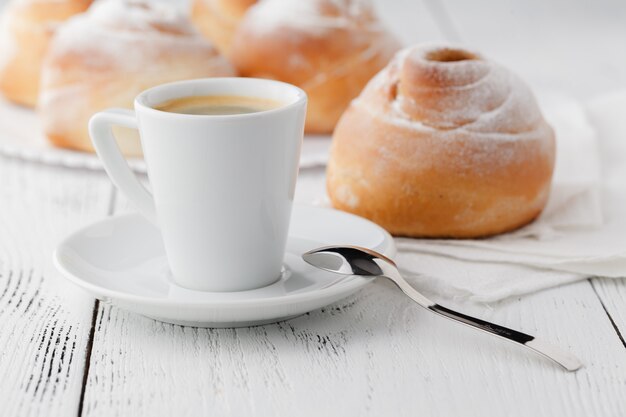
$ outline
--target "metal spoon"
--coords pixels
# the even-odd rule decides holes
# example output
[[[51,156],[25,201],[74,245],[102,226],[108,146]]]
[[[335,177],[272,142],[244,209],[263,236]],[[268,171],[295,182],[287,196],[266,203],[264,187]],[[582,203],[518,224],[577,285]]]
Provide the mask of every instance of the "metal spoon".
[[[339,274],[387,278],[395,284],[409,297],[422,307],[441,316],[485,332],[519,344],[553,361],[568,371],[575,371],[582,367],[581,361],[571,354],[555,346],[538,340],[533,336],[454,311],[433,302],[413,288],[401,275],[394,261],[379,253],[365,248],[354,246],[329,246],[312,250],[302,255],[304,260],[315,267]]]

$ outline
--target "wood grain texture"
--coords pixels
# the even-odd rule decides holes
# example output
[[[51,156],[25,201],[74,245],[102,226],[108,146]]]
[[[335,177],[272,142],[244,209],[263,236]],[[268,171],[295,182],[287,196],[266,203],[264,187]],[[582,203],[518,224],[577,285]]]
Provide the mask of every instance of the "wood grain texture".
[[[556,416],[609,416],[626,414],[626,352],[589,281],[582,282],[491,305],[455,304],[448,300],[437,300],[476,316],[525,331],[569,349],[581,357],[587,366],[576,374],[565,373],[548,362],[517,347],[461,327],[424,312],[386,283],[377,283],[339,303],[286,322],[255,328],[213,330],[187,328],[160,323],[105,305],[99,311],[84,405],[84,416],[132,415],[137,416],[195,415],[304,416],[456,415],[471,416]],[[317,198],[323,190],[323,170],[302,171],[296,196],[299,202]],[[115,210],[131,211],[127,200],[119,195]],[[623,281],[611,281],[623,286]]]
[[[615,329],[616,335],[620,340],[626,350],[626,278],[621,279],[595,278],[591,280],[593,287],[597,294],[607,315]]]
[[[66,234],[85,223],[106,215],[111,187],[103,174],[53,168],[0,158],[0,376],[0,415],[5,416],[26,416],[30,415],[67,416],[75,415],[81,395],[85,355],[94,304],[93,299],[62,280],[52,265],[52,252],[58,241]]]
[[[198,415],[267,416],[530,416],[626,416],[626,350],[616,330],[626,330],[626,283],[622,280],[596,279],[582,282],[491,305],[459,304],[437,299],[448,306],[534,334],[573,350],[587,365],[576,374],[568,374],[521,349],[427,314],[386,283],[377,283],[339,303],[286,322],[255,328],[217,330],[186,328],[157,322],[104,304],[97,311],[82,411],[83,416],[194,416]],[[0,416],[74,416],[79,410],[94,300],[60,280],[50,264],[50,250],[68,231],[106,215],[112,189],[103,174],[51,168],[0,159],[0,391]],[[457,37],[518,72],[537,88],[562,89],[584,98],[625,83],[626,62],[613,54],[622,47],[624,2],[603,0],[592,7],[565,1],[444,2],[402,0],[380,3],[378,8],[387,24],[406,44]],[[303,203],[321,199],[323,194],[323,169],[302,173],[295,199]],[[121,196],[115,206],[118,212],[130,209]]]
[[[388,285],[380,282],[341,302],[290,321],[263,327],[229,330],[190,329],[156,322],[106,305],[99,312],[91,366],[85,394],[84,412],[86,416],[130,415],[165,415],[336,416],[425,415],[502,416],[613,416],[626,414],[626,352],[604,309],[619,309],[620,298],[613,296],[614,305],[597,296],[589,281],[582,282],[487,306],[441,302],[471,314],[531,333],[571,350],[582,358],[587,367],[575,374],[568,374],[523,350],[424,313]],[[588,73],[568,75],[565,81],[559,71],[571,71],[572,56],[560,64],[557,59],[522,62],[523,54],[511,46],[510,38],[500,34],[518,31],[513,37],[517,42],[532,26],[520,27],[515,20],[523,7],[520,2],[497,7],[493,13],[503,21],[485,21],[478,15],[493,4],[464,6],[458,31],[459,37],[521,73],[534,85],[567,90],[582,98],[593,89],[584,80]],[[412,1],[400,18],[395,3],[381,12],[389,19],[401,19],[404,23],[392,27],[406,43],[451,37],[449,29],[424,30],[421,19],[430,20],[428,13],[440,13]],[[323,199],[323,170],[301,172],[295,199],[303,203]],[[445,2],[452,22],[457,22],[458,3]],[[597,92],[618,79],[609,77],[604,84],[592,86]],[[120,197],[118,211],[130,210],[126,200]],[[596,52],[604,63],[609,62],[607,52]],[[606,283],[624,289],[623,280]],[[531,34],[529,45],[542,44]],[[543,8],[522,12],[533,16]],[[542,19],[544,36],[550,26]],[[610,26],[615,30],[613,17],[607,17]],[[534,18],[522,17],[523,23]]]
[[[574,351],[586,362],[586,367],[575,374],[566,373],[547,362],[514,346],[458,326],[424,312],[386,283],[376,283],[344,301],[286,322],[262,327],[217,330],[188,328],[161,323],[105,305],[99,312],[85,399],[84,416],[132,415],[137,416],[200,415],[299,416],[461,415],[468,416],[556,416],[610,416],[626,414],[626,354],[589,283],[583,282],[490,306],[462,305],[462,309],[490,320],[535,334]]]

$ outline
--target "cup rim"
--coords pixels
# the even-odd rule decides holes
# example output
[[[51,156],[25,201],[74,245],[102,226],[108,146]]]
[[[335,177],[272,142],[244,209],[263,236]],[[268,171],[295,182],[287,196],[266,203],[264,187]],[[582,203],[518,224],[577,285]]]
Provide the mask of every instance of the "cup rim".
[[[300,105],[307,100],[307,94],[300,88],[294,85],[284,82],[275,80],[249,77],[212,77],[210,78],[202,78],[178,81],[160,84],[145,90],[138,94],[134,100],[135,109],[163,117],[182,119],[203,120],[232,120],[264,117],[270,114],[286,111]],[[251,113],[247,113],[220,115],[205,115],[189,114],[169,112],[157,109],[147,103],[147,96],[163,90],[179,87],[191,84],[218,84],[223,82],[232,83],[246,83],[250,85],[267,84],[272,84],[278,87],[295,92],[295,100],[278,107]],[[179,98],[185,97],[185,95],[181,95]]]

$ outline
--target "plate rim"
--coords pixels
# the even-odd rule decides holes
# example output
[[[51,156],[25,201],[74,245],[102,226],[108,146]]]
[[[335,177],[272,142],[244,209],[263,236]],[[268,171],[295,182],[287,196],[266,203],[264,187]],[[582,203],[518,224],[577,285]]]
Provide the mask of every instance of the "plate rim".
[[[354,292],[374,281],[375,277],[352,276],[346,276],[346,280],[328,287],[308,292],[298,293],[281,297],[235,300],[218,300],[206,301],[194,300],[186,301],[158,298],[134,294],[108,289],[86,281],[76,275],[64,266],[61,260],[59,252],[68,240],[83,233],[88,229],[102,224],[125,218],[134,217],[142,218],[141,214],[134,212],[108,217],[88,224],[65,236],[57,245],[53,252],[53,263],[56,269],[62,274],[64,278],[98,298],[109,298],[115,301],[133,302],[153,306],[203,308],[228,308],[235,309],[257,305],[270,305],[275,306],[320,298],[330,297],[334,294],[344,292]],[[332,208],[314,206],[303,204],[294,204],[293,210],[301,209],[325,212],[332,212],[365,221],[370,226],[379,230],[384,236],[383,242],[387,244],[382,254],[393,258],[397,252],[393,238],[385,229],[371,221],[359,216]]]

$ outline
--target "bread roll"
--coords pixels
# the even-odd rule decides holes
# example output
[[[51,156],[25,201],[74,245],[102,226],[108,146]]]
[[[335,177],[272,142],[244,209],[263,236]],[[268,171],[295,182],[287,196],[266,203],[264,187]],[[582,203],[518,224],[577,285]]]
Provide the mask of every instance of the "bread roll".
[[[353,98],[357,96],[370,78],[386,65],[400,45],[382,26],[368,0],[265,0],[251,7],[240,24],[234,39],[230,56],[241,75],[281,80],[298,86],[305,90],[309,98],[305,130],[310,133],[330,133],[342,113]]]
[[[141,91],[159,84],[178,80],[218,76],[231,76],[235,74],[233,68],[216,50],[213,46],[191,27],[190,22],[172,9],[144,1],[107,0],[94,4],[89,12],[73,18],[60,28],[52,41],[43,69],[39,111],[45,132],[50,140],[56,145],[80,150],[93,151],[88,132],[88,120],[94,113],[109,107],[132,107],[134,98]],[[118,137],[118,142],[123,152],[128,155],[138,155],[141,151],[135,131],[124,130],[127,134]]]
[[[48,46],[49,41],[58,25],[70,17],[87,9],[93,0],[14,0],[7,5],[0,23],[0,89],[7,98],[19,104],[31,107],[35,107],[38,94],[42,61]]]
[[[400,52],[385,69],[375,76],[342,117],[335,131],[327,175],[327,188],[334,206],[370,219],[396,235],[418,237],[443,237],[464,238],[488,236],[512,230],[528,223],[540,214],[548,198],[555,157],[555,141],[553,131],[545,121],[531,92],[525,83],[506,69],[469,50],[450,46],[425,45],[409,48]]]
[[[200,32],[210,40],[223,54],[227,54],[230,48],[233,36],[240,21],[249,7],[257,1],[255,0],[194,0],[192,5],[191,16],[193,22]]]

